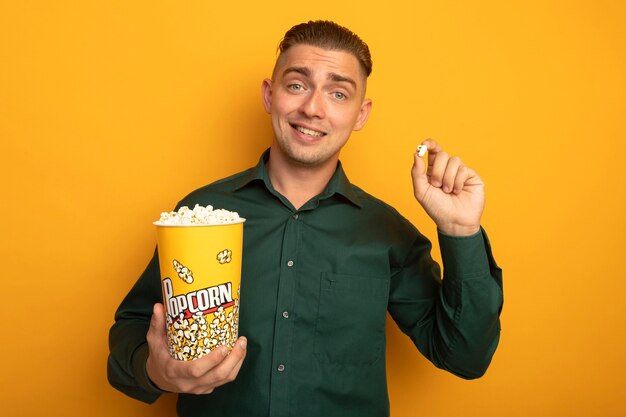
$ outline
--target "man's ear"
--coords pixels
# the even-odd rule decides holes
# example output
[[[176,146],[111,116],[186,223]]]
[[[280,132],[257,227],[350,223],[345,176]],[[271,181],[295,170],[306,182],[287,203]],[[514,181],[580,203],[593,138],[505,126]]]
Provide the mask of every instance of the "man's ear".
[[[268,114],[271,113],[272,91],[272,80],[270,79],[264,79],[262,85],[262,97],[265,110]]]
[[[368,119],[372,106],[372,100],[367,98],[363,100],[361,106],[360,111],[354,126],[353,129],[355,131],[361,130],[365,125]]]

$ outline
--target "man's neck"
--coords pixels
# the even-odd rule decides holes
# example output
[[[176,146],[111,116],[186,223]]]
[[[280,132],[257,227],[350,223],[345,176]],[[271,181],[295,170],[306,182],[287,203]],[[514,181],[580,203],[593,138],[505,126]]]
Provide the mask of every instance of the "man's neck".
[[[270,156],[267,165],[268,175],[274,189],[282,195],[297,209],[301,207],[312,198],[318,195],[326,188],[336,169],[338,157],[328,161],[324,164],[313,166],[300,165],[287,160],[272,148],[270,150]]]

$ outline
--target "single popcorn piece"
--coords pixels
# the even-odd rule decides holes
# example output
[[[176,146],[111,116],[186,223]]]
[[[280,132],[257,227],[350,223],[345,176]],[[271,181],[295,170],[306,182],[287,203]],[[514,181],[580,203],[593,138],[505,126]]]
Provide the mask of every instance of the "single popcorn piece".
[[[179,277],[185,282],[189,284],[193,283],[194,280],[192,271],[188,268],[175,259],[173,261],[173,266]]]
[[[231,261],[232,255],[232,251],[227,249],[224,250],[218,253],[216,258],[220,264],[224,264],[232,262]]]
[[[423,157],[426,153],[428,149],[427,149],[426,145],[419,145],[417,148],[417,152],[419,157]]]
[[[246,220],[242,218],[237,213],[223,209],[214,209],[212,205],[203,206],[196,204],[194,208],[190,209],[186,206],[180,207],[177,211],[167,212],[162,212],[159,219],[155,224],[160,226],[169,225],[181,225],[185,226],[202,225],[214,225],[234,223],[239,223]]]

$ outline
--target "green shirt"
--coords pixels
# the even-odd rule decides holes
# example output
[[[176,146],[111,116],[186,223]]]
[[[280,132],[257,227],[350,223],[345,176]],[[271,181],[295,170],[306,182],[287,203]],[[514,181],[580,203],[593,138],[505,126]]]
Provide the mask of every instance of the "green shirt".
[[[470,237],[438,236],[445,273],[442,281],[439,266],[430,257],[431,243],[391,207],[351,184],[339,164],[325,191],[297,210],[272,187],[266,170],[267,150],[256,167],[196,190],[181,201],[178,206],[209,205],[235,211],[245,218],[239,333],[248,339],[247,356],[235,381],[218,388],[209,395],[179,395],[177,410],[180,416],[292,416],[296,417],[317,416],[387,416],[389,412],[385,363],[385,324],[387,311],[402,331],[412,339],[419,351],[437,366],[464,378],[476,378],[484,373],[497,346],[500,331],[499,316],[502,305],[502,274],[494,261],[484,230]],[[157,254],[119,307],[110,333],[109,380],[113,386],[130,396],[151,403],[162,393],[147,378],[145,367],[148,352],[146,338],[153,304],[162,300]]]

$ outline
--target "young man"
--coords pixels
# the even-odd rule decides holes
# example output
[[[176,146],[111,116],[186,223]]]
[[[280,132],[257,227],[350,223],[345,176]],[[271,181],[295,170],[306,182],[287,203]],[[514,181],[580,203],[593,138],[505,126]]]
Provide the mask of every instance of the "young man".
[[[496,266],[480,221],[484,203],[484,186],[479,176],[455,157],[449,157],[435,141],[427,141],[428,165],[416,154],[412,171],[415,197],[438,227],[445,277],[442,283],[439,267],[430,257],[430,242],[392,208],[348,182],[339,161],[339,153],[353,131],[365,126],[372,103],[365,96],[366,84],[372,65],[367,45],[350,31],[331,22],[319,21],[296,25],[285,34],[272,78],[263,81],[263,103],[272,120],[274,139],[256,167],[196,190],[180,202],[179,206],[210,205],[236,211],[245,218],[239,341],[229,355],[223,347],[200,359],[188,363],[172,359],[167,351],[157,254],[121,305],[110,333],[109,382],[124,393],[150,403],[164,392],[180,392],[177,409],[180,416],[383,416],[389,414],[385,365],[385,319],[387,311],[421,351],[434,364],[464,378],[477,378],[484,373],[498,344],[502,291],[501,270]]]

